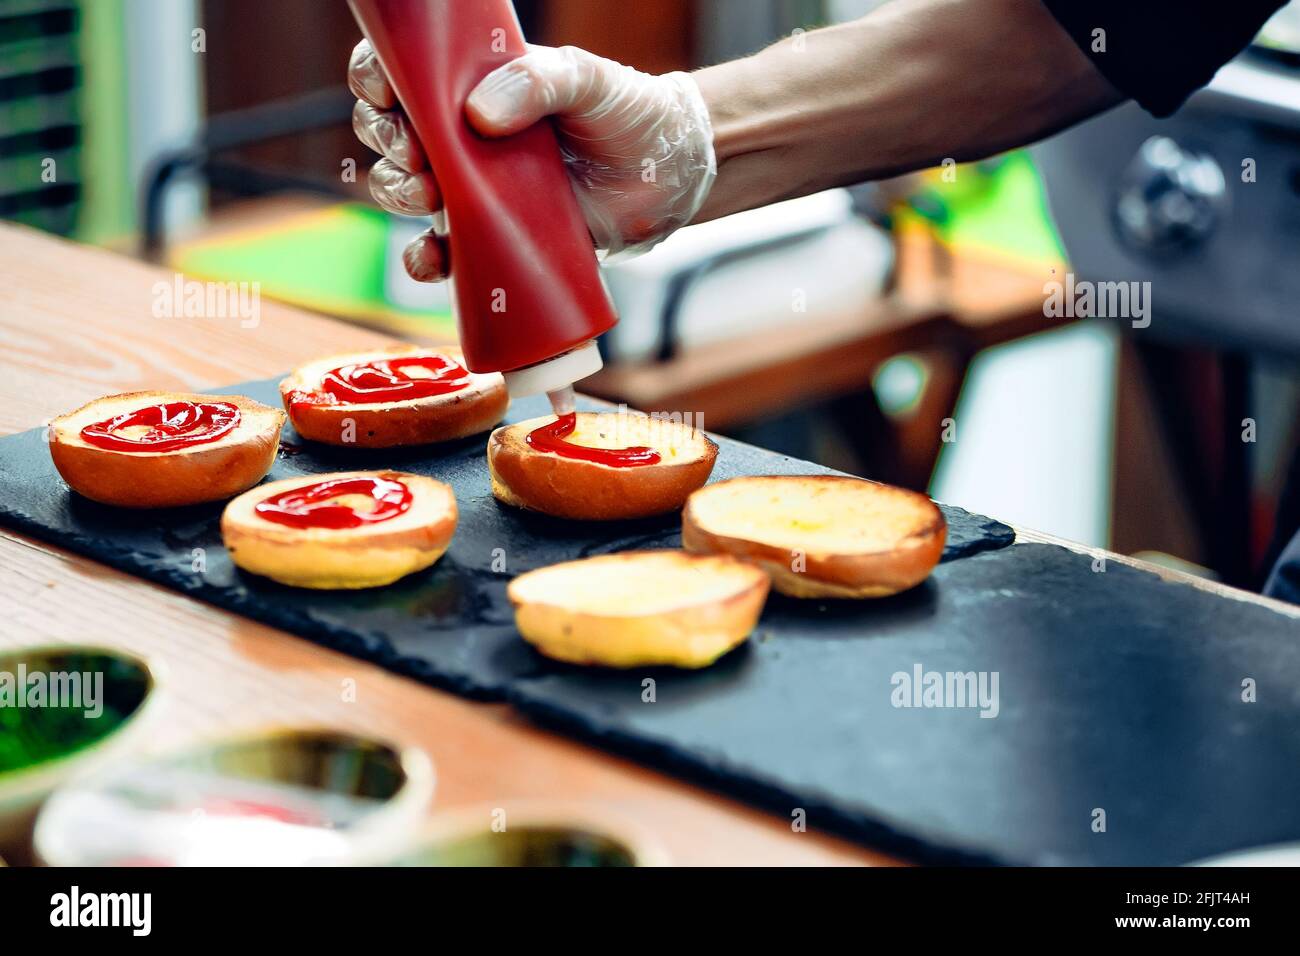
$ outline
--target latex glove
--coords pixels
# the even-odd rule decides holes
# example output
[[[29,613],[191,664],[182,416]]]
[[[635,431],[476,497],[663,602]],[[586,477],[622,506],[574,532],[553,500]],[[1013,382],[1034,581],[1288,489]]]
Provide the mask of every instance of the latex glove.
[[[465,107],[471,126],[483,136],[500,137],[516,133],[547,116],[553,116],[564,161],[597,248],[609,256],[645,252],[695,217],[716,178],[716,161],[709,113],[695,81],[686,73],[649,75],[574,47],[553,48],[530,45],[528,53],[490,73],[472,93]],[[383,156],[370,171],[370,190],[378,203],[394,213],[414,216],[431,214],[441,209],[441,196],[425,156],[368,41],[362,40],[353,51],[348,76],[350,89],[359,97],[352,120],[358,138]],[[448,270],[445,242],[430,229],[409,245],[404,256],[408,272],[423,282],[444,278]]]

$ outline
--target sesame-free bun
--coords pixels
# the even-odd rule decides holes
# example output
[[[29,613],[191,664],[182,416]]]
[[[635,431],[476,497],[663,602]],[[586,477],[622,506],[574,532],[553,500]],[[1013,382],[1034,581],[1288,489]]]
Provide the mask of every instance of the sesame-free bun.
[[[717,445],[702,431],[685,424],[633,414],[579,412],[575,429],[565,440],[573,444],[606,449],[640,446],[654,448],[662,457],[658,463],[633,467],[619,467],[567,457],[535,448],[525,440],[530,432],[555,420],[549,416],[495,429],[488,441],[488,459],[494,497],[508,505],[575,520],[610,520],[638,518],[680,510],[687,497],[709,479],[718,453]]]
[[[441,355],[464,366],[463,354],[455,347],[392,346],[388,348],[321,358],[298,368],[280,383],[280,392],[291,422],[302,438],[342,447],[379,448],[428,444],[462,438],[488,430],[500,422],[510,401],[502,374],[470,374],[467,387],[450,393],[397,402],[320,404],[293,401],[294,393],[316,393],[326,373],[343,366],[411,356]]]
[[[713,484],[692,494],[683,512],[683,547],[695,553],[729,554],[754,563],[771,574],[774,587],[783,594],[801,598],[859,598],[887,596],[910,588],[924,580],[941,558],[946,539],[946,521],[936,505],[926,495],[866,480],[836,476],[768,476],[738,478]]]
[[[434,564],[446,550],[456,529],[458,514],[454,497],[449,485],[424,476],[391,471],[321,474],[273,482],[256,488],[230,502],[221,518],[221,535],[233,561],[239,568],[293,586],[317,589],[351,589],[383,586]],[[402,482],[413,493],[410,509],[388,520],[351,528],[293,527],[264,519],[255,510],[257,504],[275,495],[331,480],[362,477],[383,478]],[[366,501],[351,502],[341,497],[342,503],[365,507]]]
[[[754,566],[726,556],[699,556],[680,551],[633,551],[563,563],[528,572],[514,579],[507,589],[521,635],[544,655],[564,662],[622,668],[663,665],[691,668],[705,667],[744,641],[754,630],[770,587],[767,575]]]
[[[216,501],[232,497],[260,481],[273,465],[285,413],[242,396],[220,396],[154,391],[143,391],[100,398],[52,421],[50,427],[50,450],[56,469],[71,488],[87,498],[105,504],[131,508],[162,508]],[[176,402],[227,403],[240,408],[240,422],[231,432],[215,440],[169,451],[131,451],[103,448],[88,443],[81,437],[82,428],[152,405]]]

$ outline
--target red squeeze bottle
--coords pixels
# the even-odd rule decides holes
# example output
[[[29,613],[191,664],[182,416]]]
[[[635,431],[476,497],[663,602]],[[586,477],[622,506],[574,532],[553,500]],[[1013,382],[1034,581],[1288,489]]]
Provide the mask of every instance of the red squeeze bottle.
[[[454,302],[466,364],[473,372],[505,372],[512,394],[521,395],[561,389],[601,368],[594,338],[618,322],[599,272],[590,235],[566,173],[553,126],[546,120],[514,136],[489,141],[472,130],[465,115],[465,102],[483,76],[527,51],[517,15],[510,0],[349,0],[354,16],[373,47],[426,152],[443,195],[448,225]]]

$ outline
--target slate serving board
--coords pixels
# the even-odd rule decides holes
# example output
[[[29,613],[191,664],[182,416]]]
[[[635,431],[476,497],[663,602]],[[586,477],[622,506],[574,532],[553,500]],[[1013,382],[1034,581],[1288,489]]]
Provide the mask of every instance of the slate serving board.
[[[432,476],[453,486],[461,517],[450,551],[432,568],[386,588],[356,592],[322,592],[291,589],[240,571],[231,564],[219,535],[220,504],[151,512],[134,512],[100,506],[70,492],[55,471],[40,429],[0,439],[0,523],[201,599],[426,682],[477,698],[500,698],[511,680],[552,668],[518,637],[505,590],[510,579],[521,572],[565,560],[628,549],[681,546],[678,516],[619,523],[578,523],[561,521],[500,506],[490,495],[484,435],[433,448],[383,451],[336,449],[305,442],[286,424],[280,453],[267,481],[338,470],[394,468]],[[808,463],[721,438],[714,480],[748,474],[835,473]],[[1015,535],[1002,523],[943,506],[950,528],[945,560],[1008,545]],[[278,407],[278,378],[219,389],[217,394],[241,394]],[[541,397],[513,403],[506,421],[513,422],[548,413],[549,404]],[[579,407],[590,410],[608,407],[584,400]]]
[[[598,672],[572,668],[515,682],[509,699],[533,718],[769,806],[788,818],[801,807],[810,826],[829,827],[920,861],[958,863],[1174,865],[1253,846],[1300,838],[1300,622],[1260,606],[1226,599],[1113,562],[1098,573],[1091,558],[1049,545],[1023,544],[943,565],[919,589],[881,602],[769,602],[757,636],[707,671]],[[894,707],[895,673],[915,674],[998,671],[997,714],[983,719],[978,708]],[[1242,700],[1246,679],[1256,681],[1256,701]],[[646,677],[654,679],[654,702],[644,701]]]

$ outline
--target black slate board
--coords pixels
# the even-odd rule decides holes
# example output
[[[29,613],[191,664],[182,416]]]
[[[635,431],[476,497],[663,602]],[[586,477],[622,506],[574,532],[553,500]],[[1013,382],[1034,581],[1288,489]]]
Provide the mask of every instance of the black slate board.
[[[1024,544],[946,564],[915,591],[877,603],[769,601],[757,636],[705,672],[601,672],[573,668],[515,683],[509,699],[531,717],[790,814],[803,807],[809,826],[827,827],[921,861],[1044,864],[1174,865],[1233,850],[1300,838],[1300,622],[1256,605],[1225,599],[1111,561],[1100,573],[1089,558],[1051,545]],[[975,709],[897,708],[891,700],[895,672],[912,674],[917,663],[926,671],[999,672],[997,717],[983,719]],[[1257,702],[1242,702],[1243,679],[1257,681]],[[1093,832],[1094,809],[1105,810],[1105,832]],[[645,678],[654,678],[655,702],[644,702]]]
[[[489,490],[484,435],[432,449],[376,452],[330,448],[305,442],[287,425],[279,456],[267,480],[340,470],[390,467],[432,476],[453,486],[461,519],[449,552],[434,567],[387,588],[357,592],[311,592],[286,587],[237,571],[219,541],[220,504],[153,512],[131,512],[98,505],[70,492],[55,471],[40,429],[0,439],[0,523],[126,571],[415,678],[475,698],[500,698],[511,679],[551,668],[518,637],[505,591],[510,578],[527,570],[565,560],[632,548],[680,546],[680,519],[676,516],[621,523],[572,523],[498,506]],[[713,480],[747,474],[835,473],[811,464],[719,437],[720,453]],[[944,505],[950,531],[945,561],[1009,544],[1014,533],[1004,524]],[[278,378],[220,389],[217,393],[242,394],[271,405],[279,405]],[[520,421],[549,412],[545,397],[513,403],[507,421]],[[200,549],[205,571],[194,571],[196,549]],[[504,557],[504,570],[494,570],[494,559]],[[605,408],[584,400],[582,409]]]

